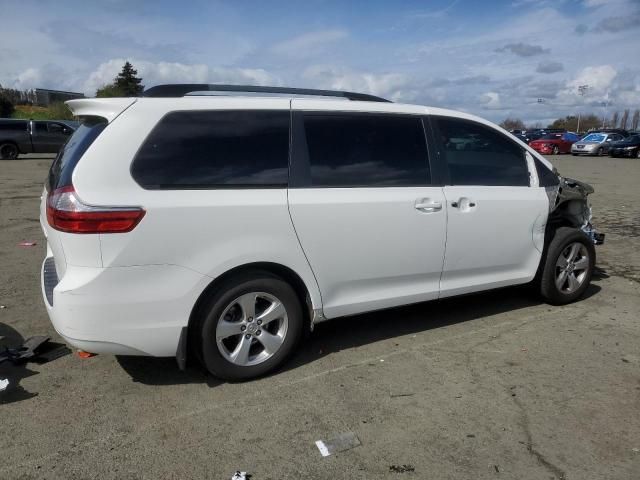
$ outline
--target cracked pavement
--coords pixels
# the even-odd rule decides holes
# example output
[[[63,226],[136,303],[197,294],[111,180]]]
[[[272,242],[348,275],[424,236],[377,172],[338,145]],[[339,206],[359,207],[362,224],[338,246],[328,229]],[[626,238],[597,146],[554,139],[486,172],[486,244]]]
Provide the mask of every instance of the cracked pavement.
[[[83,478],[229,478],[237,470],[249,471],[255,480],[289,478],[580,479],[640,479],[640,238],[637,233],[640,220],[640,164],[637,160],[562,156],[552,159],[562,174],[594,184],[594,224],[607,234],[605,246],[598,247],[598,273],[582,302],[555,308],[539,302],[524,286],[342,319],[320,325],[285,369],[269,377],[246,383],[220,383],[194,365],[180,373],[173,359],[100,356],[82,360],[73,354],[43,365],[29,364],[21,368],[0,364],[0,378],[7,378],[19,387],[0,394],[0,417],[2,426],[0,479]],[[46,316],[39,288],[39,270],[45,247],[37,219],[38,199],[49,160],[30,159],[0,163],[0,306],[0,346],[35,334],[48,334],[59,341]],[[314,441],[352,430],[363,445],[322,458]],[[16,247],[22,240],[36,240],[36,247]]]

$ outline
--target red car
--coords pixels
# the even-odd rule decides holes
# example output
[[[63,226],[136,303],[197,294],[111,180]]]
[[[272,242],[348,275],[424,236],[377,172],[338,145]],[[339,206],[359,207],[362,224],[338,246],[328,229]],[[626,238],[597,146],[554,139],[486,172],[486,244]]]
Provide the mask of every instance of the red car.
[[[529,142],[529,145],[538,152],[544,154],[549,154],[570,153],[572,144],[579,140],[579,136],[570,132],[566,132],[564,133],[549,133],[536,140]]]

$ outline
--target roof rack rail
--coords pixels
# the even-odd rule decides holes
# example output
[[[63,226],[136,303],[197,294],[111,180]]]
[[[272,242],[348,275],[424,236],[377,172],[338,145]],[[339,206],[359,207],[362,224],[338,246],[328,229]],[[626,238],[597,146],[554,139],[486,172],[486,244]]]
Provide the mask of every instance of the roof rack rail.
[[[228,92],[251,93],[285,94],[311,96],[323,96],[344,98],[355,101],[390,102],[390,100],[367,94],[346,91],[313,89],[282,87],[220,84],[162,84],[146,89],[143,93],[143,97],[180,97],[197,92]]]

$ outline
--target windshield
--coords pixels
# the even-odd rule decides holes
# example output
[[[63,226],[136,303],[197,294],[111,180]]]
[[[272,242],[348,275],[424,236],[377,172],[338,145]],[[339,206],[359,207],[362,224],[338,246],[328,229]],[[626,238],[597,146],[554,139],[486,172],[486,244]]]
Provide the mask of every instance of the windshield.
[[[594,133],[590,134],[583,138],[583,141],[588,142],[595,142],[600,143],[604,141],[607,135]]]
[[[106,119],[99,117],[86,117],[65,144],[54,161],[49,172],[47,184],[50,191],[66,186],[71,185],[71,177],[76,165],[82,156],[93,142],[107,125]]]

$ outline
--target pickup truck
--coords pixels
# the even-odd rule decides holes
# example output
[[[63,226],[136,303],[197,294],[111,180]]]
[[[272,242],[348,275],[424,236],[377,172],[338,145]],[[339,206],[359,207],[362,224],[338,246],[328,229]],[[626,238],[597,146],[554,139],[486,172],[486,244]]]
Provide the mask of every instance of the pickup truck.
[[[57,153],[76,128],[73,122],[41,120],[26,120],[0,119],[0,159],[16,159],[19,154],[36,153]]]

